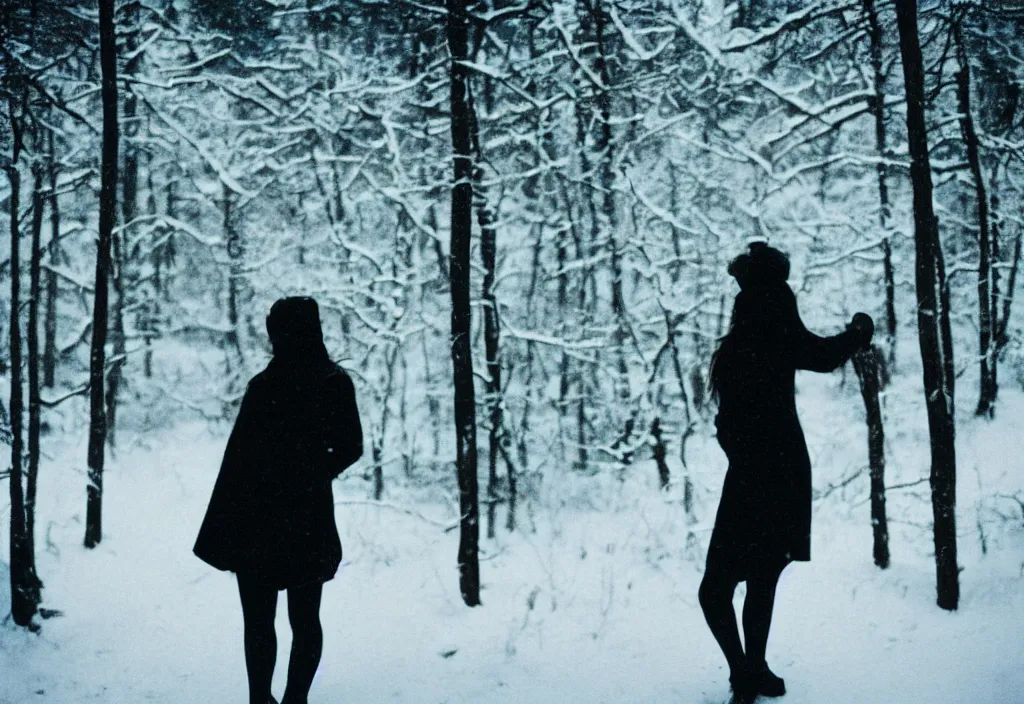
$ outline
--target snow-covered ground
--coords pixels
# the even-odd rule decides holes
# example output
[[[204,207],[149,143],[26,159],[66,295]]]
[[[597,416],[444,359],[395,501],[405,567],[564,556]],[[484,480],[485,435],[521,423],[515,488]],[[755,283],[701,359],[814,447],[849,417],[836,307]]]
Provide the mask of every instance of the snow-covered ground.
[[[626,479],[563,477],[549,469],[540,498],[521,514],[522,530],[483,543],[483,608],[467,609],[459,598],[455,562],[458,534],[438,528],[455,514],[451,506],[389,484],[389,507],[359,503],[367,489],[355,470],[335,487],[346,562],[324,593],[325,651],[310,701],[424,703],[722,702],[728,698],[727,672],[697,606],[696,590],[725,460],[711,442],[696,442],[690,454],[699,499],[697,524],[688,527],[677,494],[658,495],[653,465],[639,463]],[[962,595],[959,612],[947,613],[935,607],[927,482],[890,492],[893,566],[884,572],[871,565],[866,474],[830,492],[866,462],[863,409],[855,389],[840,387],[840,377],[806,377],[799,399],[821,497],[815,505],[814,561],[788,567],[781,584],[768,656],[774,669],[788,680],[787,704],[978,704],[1024,702],[1024,534],[1019,507],[1003,497],[1023,488],[1024,396],[1005,389],[996,421],[987,424],[963,414],[958,438]],[[38,559],[46,606],[64,611],[35,634],[0,626],[0,698],[4,704],[101,702],[105,704],[246,702],[240,615],[234,581],[192,557],[191,547],[218,465],[226,431],[192,423],[124,442],[106,477],[104,541],[94,552],[82,549],[85,445],[67,446],[45,461],[41,478]],[[917,378],[900,378],[887,400],[889,484],[910,484],[927,475],[927,443]],[[281,694],[290,639],[284,598],[278,614],[279,654],[274,692]],[[988,554],[981,554],[981,525]]]

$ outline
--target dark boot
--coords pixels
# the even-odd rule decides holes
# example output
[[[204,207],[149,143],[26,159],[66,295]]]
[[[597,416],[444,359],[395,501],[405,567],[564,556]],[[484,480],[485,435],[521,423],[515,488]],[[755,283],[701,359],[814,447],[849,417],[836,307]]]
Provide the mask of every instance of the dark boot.
[[[732,692],[732,696],[730,700],[730,704],[753,704],[758,695],[758,690],[759,680],[753,677],[749,671],[745,670],[734,670],[730,675],[729,679]]]
[[[763,670],[751,675],[756,691],[761,695],[768,697],[778,697],[783,696],[786,692],[785,683],[783,678],[779,677],[774,673],[765,665]]]

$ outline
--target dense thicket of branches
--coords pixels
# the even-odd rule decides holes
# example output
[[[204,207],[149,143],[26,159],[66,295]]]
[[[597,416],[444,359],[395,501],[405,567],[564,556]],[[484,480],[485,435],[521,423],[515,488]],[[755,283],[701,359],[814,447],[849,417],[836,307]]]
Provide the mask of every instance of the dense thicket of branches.
[[[18,147],[5,135],[0,205],[13,222],[39,222],[42,304],[33,323],[44,328],[41,407],[73,415],[89,387],[90,341],[101,340],[91,308],[106,292],[93,271],[110,216],[110,335],[103,409],[119,430],[147,428],[190,415],[230,417],[246,380],[268,356],[262,318],[273,298],[304,291],[321,302],[330,353],[351,369],[360,388],[371,455],[366,471],[378,499],[399,479],[454,488],[454,457],[477,450],[467,422],[486,430],[489,514],[545,474],[623,472],[655,450],[662,484],[683,483],[694,511],[692,478],[670,476],[667,454],[685,461],[686,438],[710,431],[704,391],[707,364],[727,321],[725,261],[756,236],[791,252],[796,288],[809,324],[823,329],[858,306],[887,322],[888,360],[917,317],[911,179],[895,4],[879,0],[747,1],[490,0],[466,5],[465,56],[453,54],[448,9],[463,3],[131,0],[115,6],[122,183],[115,212],[100,208],[103,99],[97,5],[34,0],[2,6],[3,113],[27,135]],[[925,105],[940,247],[945,257],[952,343],[979,396],[985,414],[996,407],[996,366],[1024,369],[1011,312],[1023,229],[1020,214],[1024,145],[1019,39],[1024,19],[987,3],[943,2],[918,11]],[[11,186],[21,174],[41,196],[15,202]],[[454,407],[453,377],[462,395],[475,385],[472,405]]]

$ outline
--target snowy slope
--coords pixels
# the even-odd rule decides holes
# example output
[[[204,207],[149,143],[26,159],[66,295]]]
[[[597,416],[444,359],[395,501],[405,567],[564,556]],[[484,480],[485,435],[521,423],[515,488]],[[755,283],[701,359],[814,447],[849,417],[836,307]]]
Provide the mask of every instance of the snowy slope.
[[[485,542],[483,608],[468,610],[458,597],[455,564],[457,533],[391,508],[349,502],[337,508],[347,560],[324,596],[325,654],[311,702],[508,703],[720,702],[727,698],[727,673],[699,611],[695,595],[725,459],[711,442],[699,442],[690,454],[701,492],[695,546],[687,547],[688,530],[677,495],[658,496],[653,465],[641,463],[626,481],[549,477],[542,497],[521,519],[525,531]],[[1024,457],[1024,397],[1007,389],[998,419],[989,425],[964,415],[959,431],[962,598],[959,613],[944,613],[934,605],[934,569],[929,552],[927,484],[890,492],[893,567],[884,573],[871,565],[866,475],[816,502],[813,562],[788,567],[781,584],[769,654],[774,669],[788,679],[787,704],[1020,702],[1024,691],[1024,536],[1018,512],[1015,523],[986,512],[993,495],[1021,489],[1020,457]],[[139,703],[246,702],[240,614],[232,576],[213,571],[191,555],[191,545],[218,466],[225,428],[212,433],[202,425],[183,425],[120,450],[107,477],[104,543],[92,553],[81,548],[84,446],[69,447],[43,465],[39,561],[47,606],[64,610],[65,616],[44,622],[39,636],[4,625],[0,632],[0,703]],[[802,377],[798,397],[815,466],[815,486],[822,493],[865,462],[863,414],[852,378]],[[900,381],[886,400],[890,485],[927,476],[927,452],[921,400]],[[451,507],[419,500],[415,491],[392,487],[389,500],[442,524],[452,519]],[[274,692],[281,693],[290,637],[283,598],[278,615],[279,657]],[[362,500],[366,487],[354,472],[336,486],[338,499]],[[981,555],[977,516],[985,527],[988,553]],[[1013,505],[1000,508],[1012,519]]]

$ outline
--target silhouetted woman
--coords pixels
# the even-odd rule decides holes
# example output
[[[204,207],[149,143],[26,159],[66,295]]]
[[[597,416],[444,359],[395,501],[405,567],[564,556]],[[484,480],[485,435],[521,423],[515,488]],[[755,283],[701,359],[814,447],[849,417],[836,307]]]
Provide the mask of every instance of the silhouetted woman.
[[[830,337],[818,337],[807,330],[800,319],[794,294],[787,284],[789,261],[783,253],[762,243],[754,243],[731,263],[728,270],[742,288],[735,300],[730,330],[722,340],[712,363],[711,383],[718,400],[717,437],[730,461],[698,596],[707,621],[729,664],[734,701],[748,702],[760,695],[779,696],[785,693],[784,681],[769,670],[765,654],[778,578],[788,562],[810,560],[811,494],[811,467],[805,441],[797,415],[794,396],[794,378],[797,368],[827,373],[841,366],[857,351],[870,345],[874,325],[868,315],[858,312],[843,333]],[[742,618],[746,648],[741,645],[732,600],[738,582],[748,583]]]
[[[285,298],[273,304],[266,323],[274,354],[269,365],[249,382],[194,549],[195,555],[216,568],[236,572],[244,622],[244,643],[251,704],[272,703],[271,683],[276,657],[275,616],[278,590],[287,590],[289,619],[294,634],[283,704],[305,704],[321,656],[323,635],[319,619],[322,584],[335,576],[343,553],[335,521],[331,481],[362,455],[362,432],[352,383],[348,375],[329,359],[323,343],[317,303],[312,298]]]

